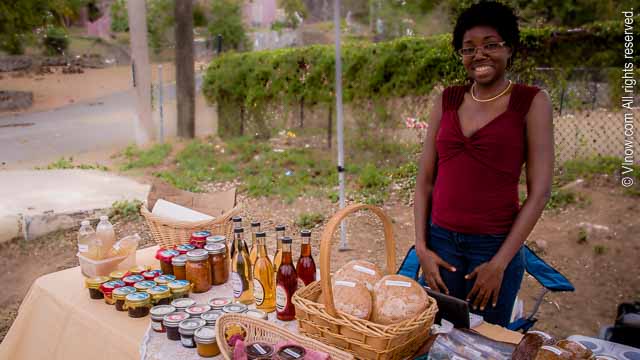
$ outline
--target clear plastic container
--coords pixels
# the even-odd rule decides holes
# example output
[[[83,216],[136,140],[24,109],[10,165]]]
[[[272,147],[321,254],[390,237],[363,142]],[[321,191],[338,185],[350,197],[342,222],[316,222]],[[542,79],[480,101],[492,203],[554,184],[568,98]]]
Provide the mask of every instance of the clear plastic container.
[[[101,260],[95,260],[87,257],[79,253],[77,254],[82,272],[86,277],[101,276],[107,276],[112,272],[116,270],[127,270],[136,264],[136,252],[132,252],[129,256],[123,256]]]
[[[97,245],[99,249],[99,253],[96,259],[101,260],[107,257],[113,245],[115,244],[116,240],[115,232],[113,226],[109,221],[107,216],[101,216],[98,224],[96,228],[96,235]]]
[[[94,229],[92,228],[89,220],[85,220],[81,222],[81,226],[78,232],[77,240],[78,252],[86,256],[88,255],[90,245],[94,241],[95,233]]]

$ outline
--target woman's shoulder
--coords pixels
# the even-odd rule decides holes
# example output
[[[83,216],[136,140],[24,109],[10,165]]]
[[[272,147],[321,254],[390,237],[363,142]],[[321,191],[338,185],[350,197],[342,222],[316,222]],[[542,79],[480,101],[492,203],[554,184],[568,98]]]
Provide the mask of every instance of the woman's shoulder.
[[[535,99],[539,98],[546,99],[550,99],[548,92],[544,89],[535,85],[531,85],[522,83],[514,83],[514,90],[512,94],[513,100],[512,98],[511,104],[512,108],[520,112],[523,114],[527,114]]]
[[[456,85],[450,86],[445,88],[442,93],[442,99],[443,109],[447,110],[450,109],[457,109],[462,102],[464,98],[465,93],[468,87],[467,85]]]

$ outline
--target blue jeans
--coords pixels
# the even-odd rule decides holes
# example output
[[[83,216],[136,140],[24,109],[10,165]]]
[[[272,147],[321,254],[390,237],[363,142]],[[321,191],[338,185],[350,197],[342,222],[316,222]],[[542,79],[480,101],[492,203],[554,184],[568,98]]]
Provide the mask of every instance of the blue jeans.
[[[456,268],[456,272],[451,272],[444,268],[440,267],[440,274],[451,295],[464,300],[473,287],[475,279],[467,280],[463,277],[472,272],[477,266],[489,261],[498,251],[507,236],[506,234],[494,235],[479,235],[459,233],[445,229],[430,222],[430,235],[427,243],[429,248],[437,254],[444,260]],[[496,307],[492,306],[491,301],[486,305],[484,311],[469,309],[473,312],[483,316],[485,321],[506,327],[509,323],[516,296],[519,290],[524,273],[524,255],[522,248],[510,262],[505,270]]]

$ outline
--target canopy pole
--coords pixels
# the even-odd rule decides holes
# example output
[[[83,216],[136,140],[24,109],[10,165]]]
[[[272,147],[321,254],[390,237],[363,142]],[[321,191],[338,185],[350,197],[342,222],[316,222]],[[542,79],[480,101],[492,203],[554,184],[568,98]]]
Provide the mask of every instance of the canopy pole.
[[[334,0],[334,18],[335,40],[335,83],[337,130],[338,154],[339,195],[340,210],[345,207],[345,183],[344,160],[344,142],[343,107],[342,84],[341,40],[341,29],[340,6],[340,0]],[[346,225],[344,220],[340,223],[341,237],[339,248],[340,251],[348,250],[348,246],[346,238]]]

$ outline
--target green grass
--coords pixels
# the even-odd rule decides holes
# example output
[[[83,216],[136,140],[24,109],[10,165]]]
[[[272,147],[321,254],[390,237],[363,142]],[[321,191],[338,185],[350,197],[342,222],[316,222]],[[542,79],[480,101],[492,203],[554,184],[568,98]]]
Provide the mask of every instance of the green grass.
[[[130,145],[124,150],[123,155],[126,160],[125,164],[121,165],[121,170],[125,171],[137,168],[142,168],[160,165],[169,155],[171,152],[172,148],[171,144],[157,144],[146,150],[141,149],[134,145]]]
[[[121,201],[117,201],[113,203],[108,216],[111,220],[113,222],[121,220],[134,221],[140,218],[140,209],[143,203],[138,200],[128,201],[130,200],[125,200]]]
[[[65,169],[71,169],[94,170],[109,171],[109,168],[103,165],[97,164],[99,163],[93,164],[75,164],[73,158],[73,157],[66,158],[62,157],[56,161],[51,163],[46,166],[42,167],[35,167],[34,170],[42,170]]]
[[[315,226],[323,222],[324,220],[324,216],[322,213],[314,212],[310,212],[308,213],[301,213],[296,220],[295,223],[298,227],[305,229],[313,228]]]
[[[554,181],[557,185],[561,186],[579,178],[590,179],[598,175],[605,175],[603,174],[613,175],[620,171],[622,160],[616,157],[609,157],[597,156],[589,159],[577,160],[570,160],[558,167]],[[635,171],[640,170],[636,165]]]

